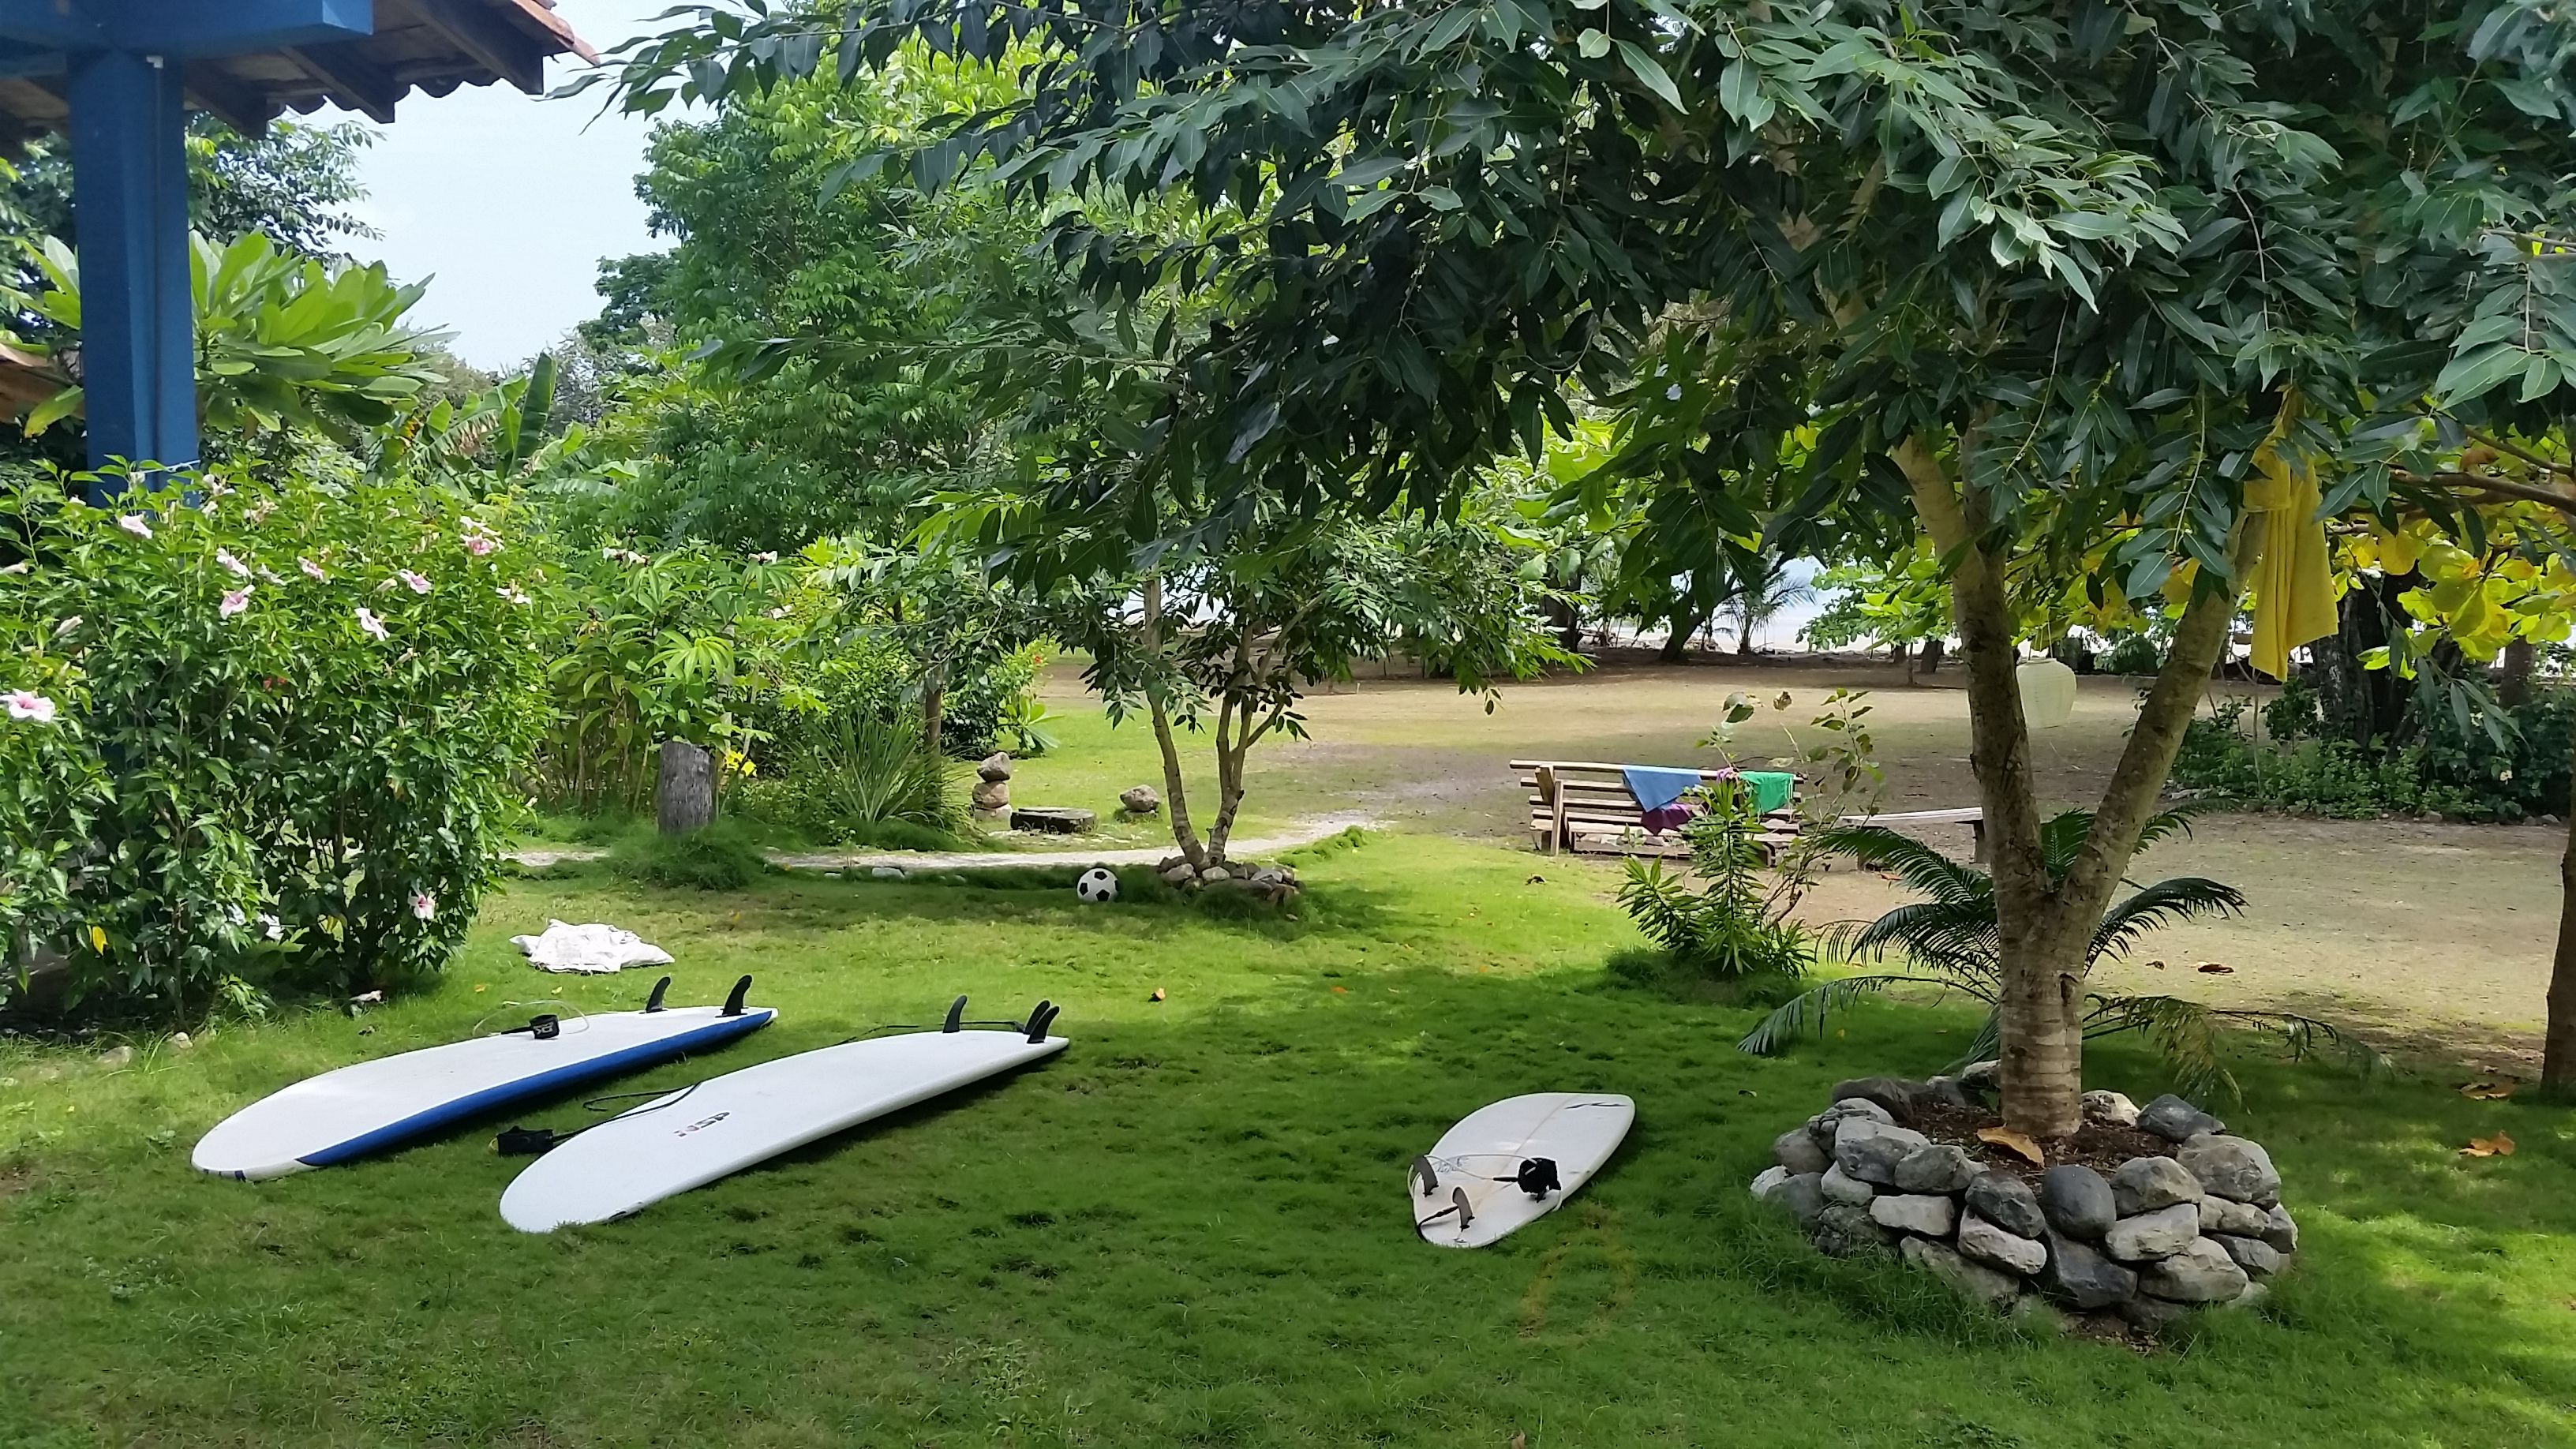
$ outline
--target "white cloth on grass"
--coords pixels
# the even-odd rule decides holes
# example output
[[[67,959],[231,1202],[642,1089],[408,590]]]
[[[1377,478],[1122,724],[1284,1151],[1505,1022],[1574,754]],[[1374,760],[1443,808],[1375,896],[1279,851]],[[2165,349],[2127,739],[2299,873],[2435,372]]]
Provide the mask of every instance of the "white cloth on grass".
[[[552,919],[541,935],[512,937],[511,941],[526,954],[531,965],[542,971],[582,974],[609,974],[631,966],[669,965],[674,959],[666,952],[625,929],[604,923],[572,924]]]

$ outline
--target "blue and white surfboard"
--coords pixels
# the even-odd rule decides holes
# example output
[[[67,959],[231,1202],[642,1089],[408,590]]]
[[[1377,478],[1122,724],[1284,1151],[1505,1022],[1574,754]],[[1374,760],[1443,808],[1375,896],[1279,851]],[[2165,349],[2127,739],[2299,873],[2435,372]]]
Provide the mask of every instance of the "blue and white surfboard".
[[[745,1008],[746,976],[725,1007],[662,1008],[658,1005],[667,977],[646,1010],[564,1018],[543,1017],[509,1031],[358,1063],[293,1084],[237,1112],[210,1131],[195,1148],[192,1161],[199,1170],[243,1180],[259,1180],[351,1160],[458,1124],[510,1104],[729,1043],[773,1021],[774,1008]]]

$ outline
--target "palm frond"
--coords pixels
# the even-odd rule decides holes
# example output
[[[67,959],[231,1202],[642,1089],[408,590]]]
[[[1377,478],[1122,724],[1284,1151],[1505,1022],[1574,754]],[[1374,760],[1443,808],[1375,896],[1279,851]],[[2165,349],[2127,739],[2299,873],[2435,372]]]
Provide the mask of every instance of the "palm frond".
[[[1849,855],[1867,867],[1897,875],[1908,887],[1942,902],[1991,898],[1992,882],[1984,872],[1958,862],[1923,841],[1882,826],[1838,826],[1812,832],[1811,837],[1822,850]]]
[[[2149,932],[2163,926],[2198,918],[2219,918],[2242,913],[2248,904],[2243,894],[2233,887],[2202,877],[2177,877],[2154,883],[2110,907],[2095,931],[2087,962],[2121,957]]]
[[[2143,827],[2136,848],[2141,852],[2169,836],[2178,834],[2186,838],[2190,836],[2190,821],[2207,808],[2202,802],[2183,802],[2150,818]]]
[[[2177,1087],[2186,1097],[2220,1088],[2241,1102],[2241,1089],[2219,1059],[2225,1033],[2253,1031],[2277,1038],[2288,1061],[2302,1061],[2332,1052],[2350,1069],[2365,1077],[2395,1074],[2396,1066],[2387,1056],[2325,1021],[2292,1012],[2259,1009],[2219,1008],[2171,997],[2112,997],[2095,995],[2083,1028],[2087,1040],[2126,1031],[2139,1031],[2177,1067]]]
[[[2043,865],[2052,884],[2062,882],[2080,856],[2087,840],[2094,818],[2090,811],[2070,810],[2051,818],[2042,825],[2040,833],[2040,851]]]
[[[1626,879],[1617,893],[1617,901],[1643,932],[1661,948],[1680,956],[1692,953],[1701,941],[1700,898],[1686,889],[1679,874],[1665,872],[1660,861],[1631,858],[1626,861]]]
[[[1991,900],[1957,902],[1915,902],[1895,907],[1872,921],[1838,926],[1828,937],[1829,948],[1845,960],[1876,961],[1895,951],[1946,971],[1992,977],[1999,957],[1999,928]]]
[[[1811,1027],[1817,1036],[1822,1036],[1829,1013],[1847,1008],[1859,1000],[1898,985],[1950,986],[1947,981],[1903,975],[1875,975],[1838,978],[1803,993],[1775,1009],[1736,1044],[1739,1051],[1750,1055],[1769,1055],[1785,1048]]]

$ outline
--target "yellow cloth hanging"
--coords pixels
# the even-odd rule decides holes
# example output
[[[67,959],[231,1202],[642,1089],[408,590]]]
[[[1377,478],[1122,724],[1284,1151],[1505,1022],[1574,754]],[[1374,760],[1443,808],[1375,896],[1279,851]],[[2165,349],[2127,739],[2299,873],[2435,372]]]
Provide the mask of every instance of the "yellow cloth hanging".
[[[2294,467],[2275,449],[2296,421],[2299,399],[2295,391],[2287,393],[2272,432],[2255,454],[2256,477],[2247,485],[2246,504],[2266,518],[2263,551],[2252,580],[2255,596],[2251,657],[2254,668],[2276,679],[2287,678],[2289,650],[2334,632],[2339,624],[2325,523],[2318,515],[2323,501],[2314,469],[2302,463]]]

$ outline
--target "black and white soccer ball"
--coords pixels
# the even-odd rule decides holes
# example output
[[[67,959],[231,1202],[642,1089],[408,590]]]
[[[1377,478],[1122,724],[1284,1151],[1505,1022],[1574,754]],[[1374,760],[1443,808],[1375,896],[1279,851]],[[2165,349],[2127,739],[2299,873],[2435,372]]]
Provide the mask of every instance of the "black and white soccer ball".
[[[1077,897],[1085,904],[1101,904],[1115,900],[1118,893],[1118,879],[1109,869],[1096,867],[1085,872],[1075,883]]]

